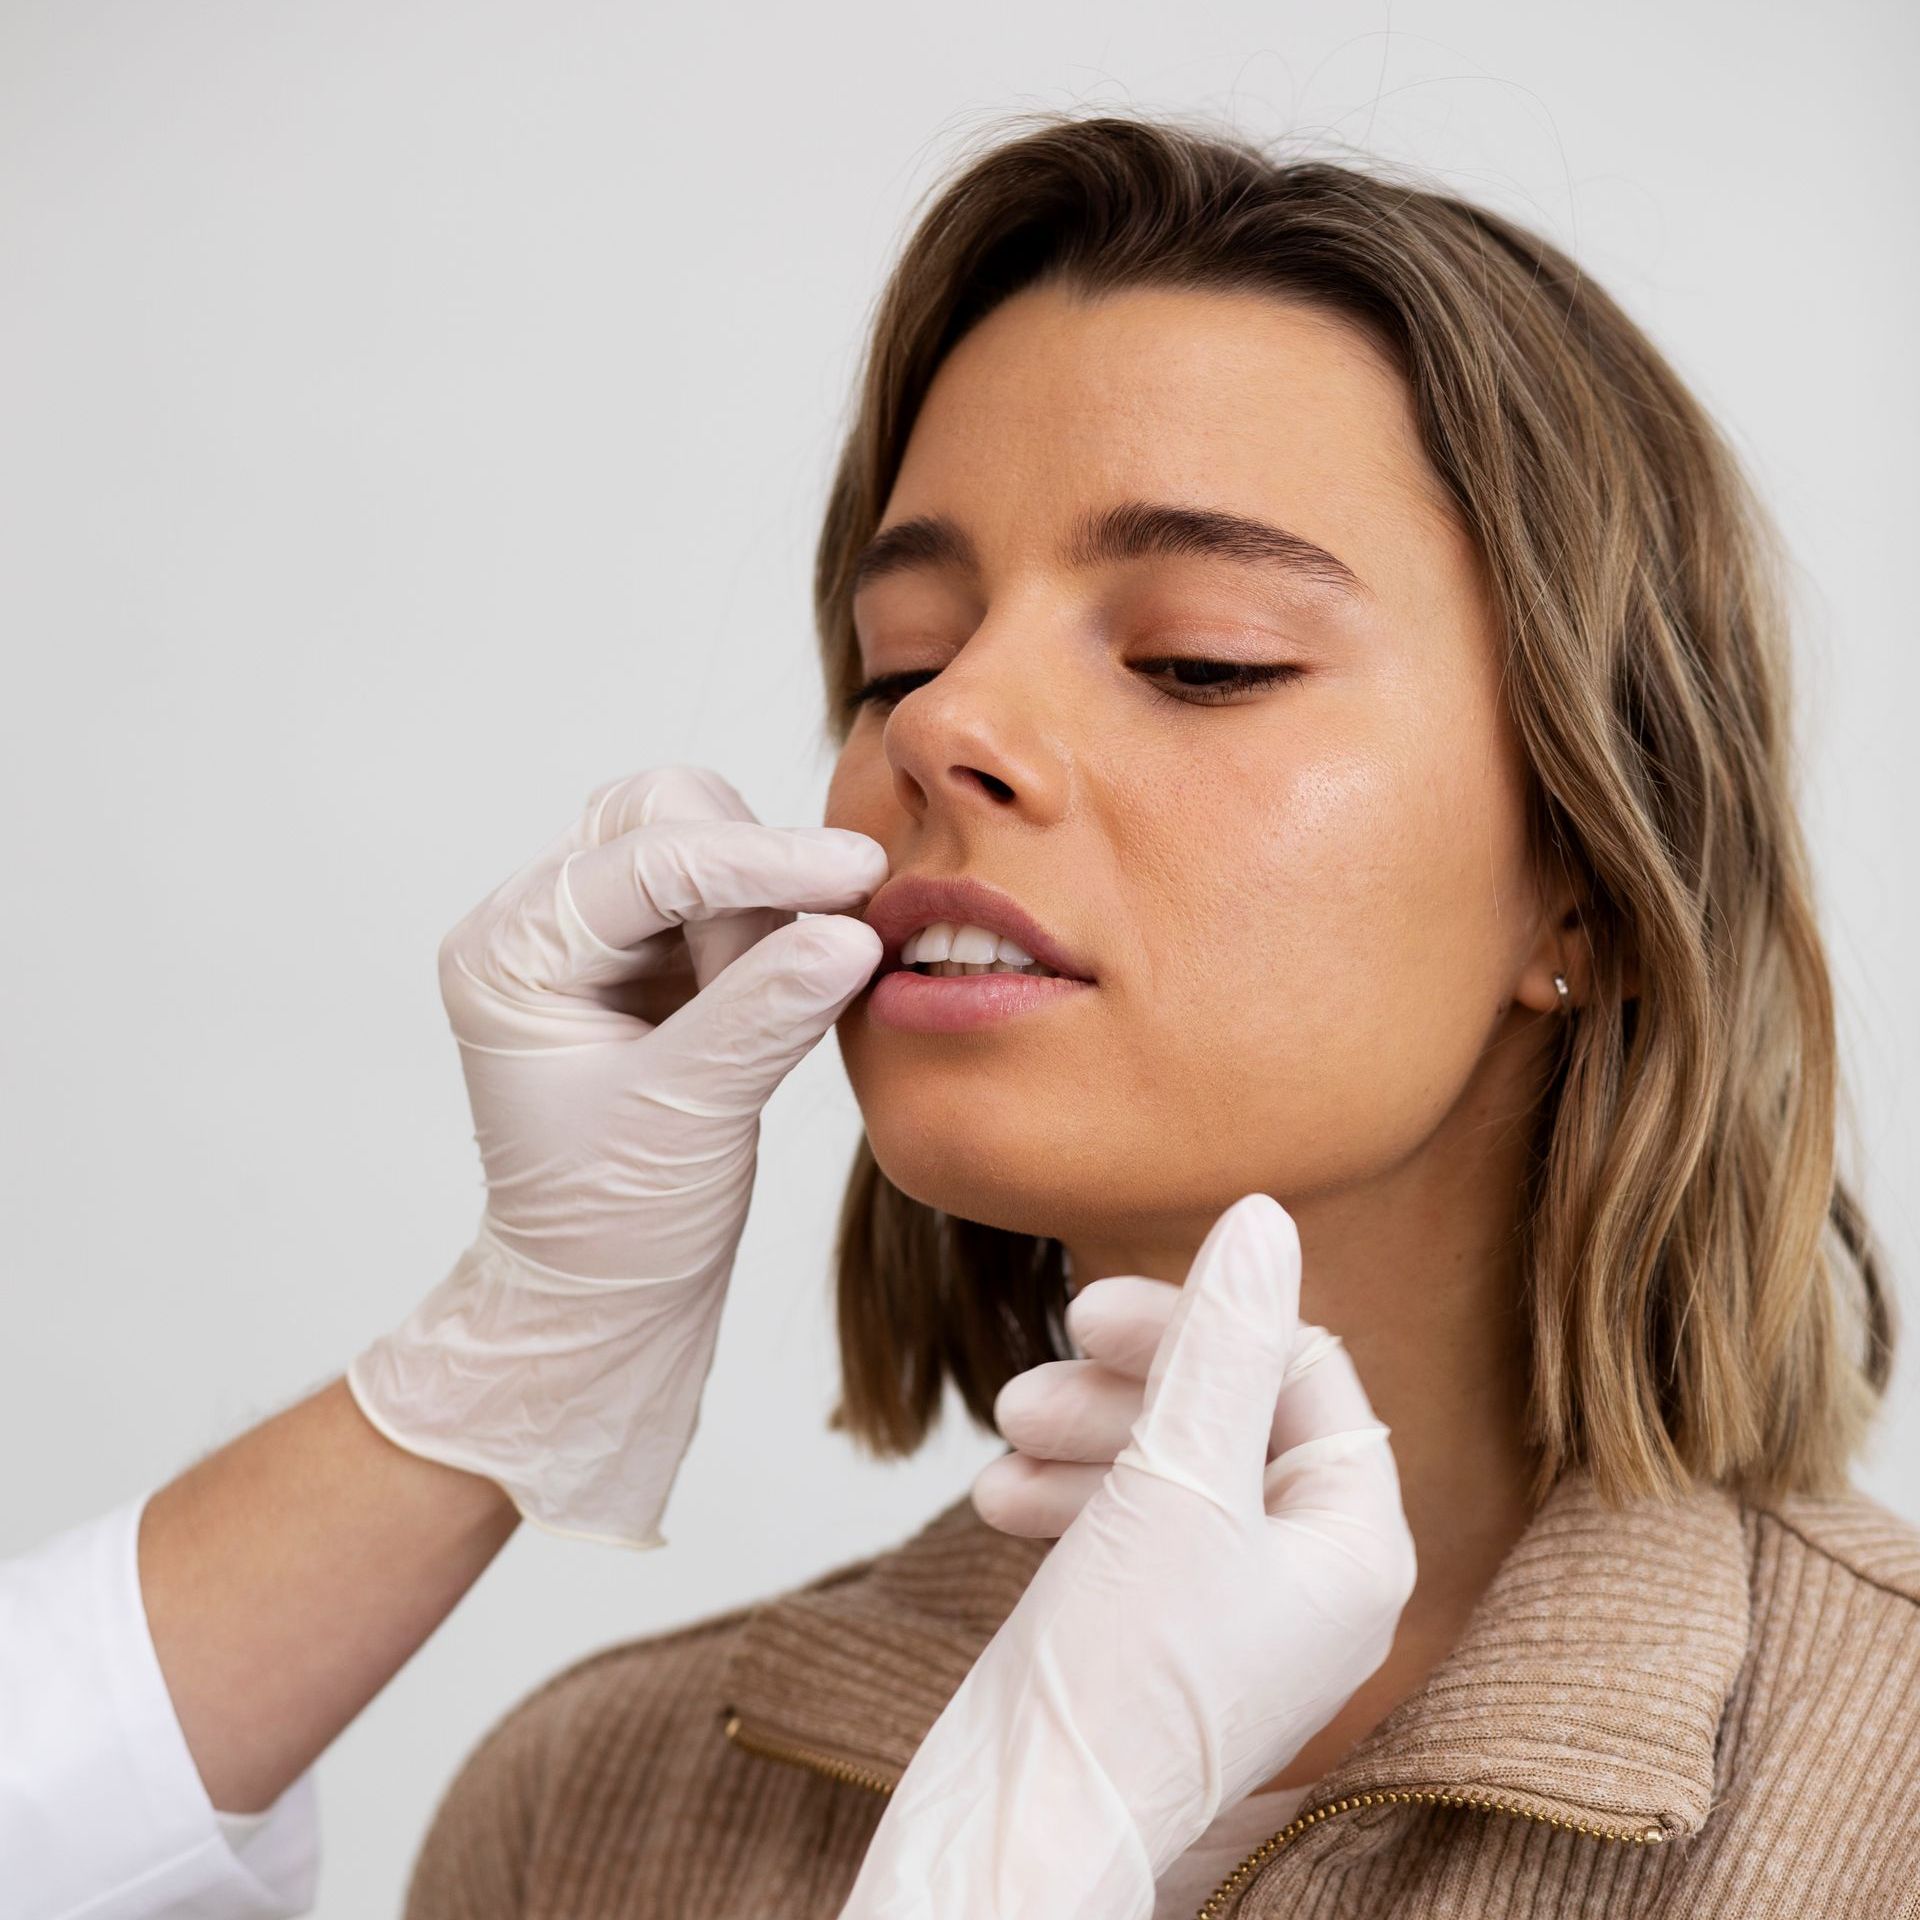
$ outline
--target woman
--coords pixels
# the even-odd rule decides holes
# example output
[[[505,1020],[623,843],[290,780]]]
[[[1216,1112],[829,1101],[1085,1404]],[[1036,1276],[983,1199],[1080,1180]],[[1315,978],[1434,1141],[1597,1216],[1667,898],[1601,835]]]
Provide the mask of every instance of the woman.
[[[602,1653],[550,1681],[497,1725],[450,1788],[415,1869],[409,1915],[842,1913],[893,1791],[1056,1547],[1064,1554],[1155,1388],[1143,1362],[1223,1208],[1272,1192],[1298,1228],[1300,1316],[1339,1335],[1391,1440],[1419,1570],[1384,1662],[1288,1758],[1156,1870],[1157,1913],[1893,1914],[1920,1874],[1920,1536],[1846,1484],[1890,1365],[1891,1318],[1867,1231],[1834,1166],[1836,1066],[1830,995],[1791,794],[1786,648],[1759,515],[1704,413],[1623,313],[1547,243],[1451,197],[1329,164],[1283,164],[1230,134],[1162,120],[1049,117],[973,158],[924,215],[886,289],[819,548],[815,595],[837,759],[825,823],[880,842],[891,874],[863,913],[887,950],[836,1026],[865,1125],[838,1242],[843,1429],[883,1456],[913,1451],[952,1381],[975,1420],[1000,1422],[1017,1449],[907,1542],[771,1599]],[[992,953],[1066,977],[992,987],[910,978]]]

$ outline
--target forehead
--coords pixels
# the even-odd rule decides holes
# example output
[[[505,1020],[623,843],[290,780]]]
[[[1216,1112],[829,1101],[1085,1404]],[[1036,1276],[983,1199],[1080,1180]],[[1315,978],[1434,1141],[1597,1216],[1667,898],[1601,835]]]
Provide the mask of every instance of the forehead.
[[[1365,577],[1375,547],[1410,538],[1451,543],[1459,531],[1443,486],[1424,454],[1405,383],[1386,355],[1358,325],[1320,307],[1257,292],[1137,288],[1090,296],[1054,284],[1022,290],[990,313],[944,359],[921,406],[882,521],[942,512],[965,520],[981,551],[1001,562],[1045,564],[1088,503],[1126,497],[1187,501],[1279,521],[1337,553]]]

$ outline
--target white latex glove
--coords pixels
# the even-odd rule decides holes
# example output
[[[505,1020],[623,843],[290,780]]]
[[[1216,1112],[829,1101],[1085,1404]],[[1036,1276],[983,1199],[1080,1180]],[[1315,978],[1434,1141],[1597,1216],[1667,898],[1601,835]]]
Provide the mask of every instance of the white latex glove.
[[[1155,1881],[1219,1814],[1282,1768],[1384,1660],[1416,1572],[1391,1452],[1344,1348],[1330,1343],[1281,1390],[1296,1343],[1300,1253],[1292,1218],[1270,1196],[1249,1194],[1224,1211],[1201,1246],[1157,1343],[1129,1440],[1038,1567],[1026,1590],[936,1720],[892,1793],[841,1920],[1151,1920]]]
[[[755,1176],[760,1109],[870,978],[884,950],[880,935],[850,913],[886,878],[880,843],[850,830],[764,826],[726,779],[704,767],[675,765],[647,770],[595,788],[580,819],[451,929],[438,954],[442,996],[460,1051],[488,1192],[476,1240],[408,1319],[353,1360],[347,1382],[369,1420],[403,1448],[498,1481],[526,1517],[551,1531],[640,1548],[666,1545],[657,1522],[692,1437]]]
[[[990,1525],[1015,1537],[1058,1538],[1090,1499],[1127,1443],[1142,1408],[1151,1361],[1183,1289],[1173,1283],[1136,1275],[1117,1275],[1087,1283],[1069,1299],[1065,1314],[1066,1331],[1079,1357],[1041,1362],[1008,1380],[995,1398],[992,1422],[1011,1447],[982,1467],[970,1490],[975,1511]],[[1290,1383],[1342,1342],[1327,1329],[1300,1322],[1276,1400],[1268,1448],[1269,1464],[1292,1445],[1308,1403],[1286,1392]]]

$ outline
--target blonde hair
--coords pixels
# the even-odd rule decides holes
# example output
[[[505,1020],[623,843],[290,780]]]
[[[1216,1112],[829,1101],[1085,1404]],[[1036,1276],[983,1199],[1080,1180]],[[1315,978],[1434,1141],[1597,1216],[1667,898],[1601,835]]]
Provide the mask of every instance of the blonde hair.
[[[1508,697],[1532,772],[1529,830],[1536,860],[1575,882],[1592,957],[1591,994],[1569,1022],[1541,1105],[1524,1224],[1536,1493],[1578,1463],[1610,1502],[1709,1481],[1758,1497],[1839,1487],[1889,1378],[1895,1326],[1871,1233],[1834,1166],[1838,1066],[1832,995],[1791,787],[1787,637],[1774,543],[1733,457],[1705,413],[1639,328],[1559,250],[1493,212],[1367,168],[1275,157],[1232,131],[1176,120],[1042,113],[965,165],[925,211],[883,291],[816,554],[815,606],[834,745],[845,742],[861,670],[850,610],[853,556],[876,529],[919,406],[945,353],[999,301],[1043,279],[1093,293],[1132,285],[1267,292],[1330,309],[1365,328],[1405,374],[1427,453],[1481,549],[1506,637]],[[862,1138],[843,1200],[834,1255],[843,1392],[828,1421],[880,1458],[912,1453],[937,1419],[947,1378],[983,1429],[1006,1379],[1068,1352],[1060,1243],[945,1215],[894,1188]]]

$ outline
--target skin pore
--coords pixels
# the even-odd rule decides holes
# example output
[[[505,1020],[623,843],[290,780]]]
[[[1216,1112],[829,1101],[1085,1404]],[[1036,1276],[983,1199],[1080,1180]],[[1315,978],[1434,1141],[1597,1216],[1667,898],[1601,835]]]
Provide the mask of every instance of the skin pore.
[[[881,841],[892,872],[969,873],[1005,888],[1090,965],[1095,987],[971,1033],[924,1035],[874,1027],[863,991],[838,1022],[838,1039],[878,1165],[909,1196],[984,1223],[1062,1239],[1078,1284],[1123,1272],[1179,1283],[1214,1218],[1247,1191],[1271,1192],[1296,1219],[1303,1250],[1302,1316],[1343,1336],[1394,1448],[1421,1572],[1387,1663],[1269,1785],[1312,1782],[1427,1676],[1525,1523],[1524,1368],[1516,1231],[1531,1119],[1558,1039],[1557,969],[1579,1003],[1588,982],[1572,892],[1541,895],[1524,841],[1525,762],[1500,692],[1501,639],[1477,552],[1421,446],[1404,381],[1361,328],[1329,311],[1263,293],[1131,288],[1095,298],[1055,285],[1028,288],[997,308],[948,354],[927,395],[879,526],[937,515],[963,534],[962,554],[913,558],[864,580],[853,604],[864,676],[907,675],[861,709],[836,765],[823,820]],[[1067,551],[1089,517],[1131,501],[1249,517],[1314,544],[1339,564],[1199,543],[1089,563]],[[1297,668],[1214,699],[1168,657]]]

